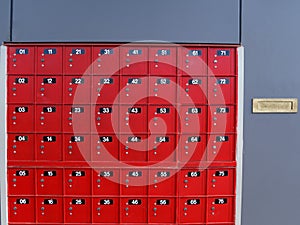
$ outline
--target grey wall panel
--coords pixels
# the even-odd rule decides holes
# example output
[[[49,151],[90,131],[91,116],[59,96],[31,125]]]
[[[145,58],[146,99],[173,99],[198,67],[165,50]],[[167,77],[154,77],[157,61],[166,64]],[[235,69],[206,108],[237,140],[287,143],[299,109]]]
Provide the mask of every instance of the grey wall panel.
[[[154,0],[150,1],[140,0],[67,0],[51,0],[47,1],[43,0],[14,0],[13,27],[13,41],[123,41],[158,40],[176,42],[228,43],[239,43],[239,0],[191,0],[187,1],[177,0]]]
[[[300,97],[299,87],[300,83],[299,67],[300,63],[300,46],[299,42],[300,32],[299,26],[300,16],[299,12],[300,0],[291,0],[284,4],[279,0],[243,0],[243,18],[242,41],[245,46],[245,86],[244,159],[243,221],[242,225],[266,225],[299,224],[300,218],[299,208],[300,194],[300,181],[299,177],[300,165],[299,161],[300,157],[299,143],[300,125],[300,113],[291,115],[283,114],[275,115],[269,114],[263,115],[251,114],[251,97]]]
[[[4,41],[9,41],[10,39],[10,2],[12,1],[8,0],[0,0],[0,43]]]

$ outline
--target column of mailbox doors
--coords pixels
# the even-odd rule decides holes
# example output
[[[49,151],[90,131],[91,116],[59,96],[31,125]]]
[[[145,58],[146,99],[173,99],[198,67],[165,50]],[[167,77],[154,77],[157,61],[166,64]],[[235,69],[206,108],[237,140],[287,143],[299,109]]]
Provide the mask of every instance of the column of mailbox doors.
[[[127,223],[180,224],[213,224],[234,225],[235,213],[235,175],[237,94],[237,54],[235,46],[214,46],[192,45],[182,47],[171,45],[140,45],[72,44],[64,45],[44,44],[26,45],[10,44],[8,48],[7,75],[7,111],[8,213],[9,224],[68,224]],[[145,96],[132,105],[131,101],[137,96]],[[119,162],[123,162],[133,166],[126,168],[120,167]],[[133,186],[138,183],[149,184],[144,186]],[[154,165],[160,163],[158,167],[144,165]],[[201,127],[196,132],[197,124]]]

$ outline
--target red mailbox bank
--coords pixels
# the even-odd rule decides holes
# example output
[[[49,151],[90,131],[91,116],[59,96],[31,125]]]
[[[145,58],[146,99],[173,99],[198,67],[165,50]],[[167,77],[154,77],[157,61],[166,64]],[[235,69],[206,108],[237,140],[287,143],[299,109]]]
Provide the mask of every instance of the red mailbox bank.
[[[241,57],[238,46],[230,45],[224,46],[192,44],[184,46],[169,44],[136,44],[88,43],[60,44],[56,43],[28,44],[11,44],[7,45],[7,185],[7,212],[9,225],[34,224],[68,225],[77,224],[124,224],[235,225],[239,158],[237,145],[239,104],[238,87],[240,77],[238,64]]]

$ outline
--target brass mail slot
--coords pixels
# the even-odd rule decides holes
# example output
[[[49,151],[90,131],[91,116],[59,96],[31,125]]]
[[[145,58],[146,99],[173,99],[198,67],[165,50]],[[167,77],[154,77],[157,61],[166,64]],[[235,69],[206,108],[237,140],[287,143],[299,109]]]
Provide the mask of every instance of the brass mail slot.
[[[255,98],[252,103],[253,105],[253,113],[297,113],[298,111],[298,99],[296,98]]]

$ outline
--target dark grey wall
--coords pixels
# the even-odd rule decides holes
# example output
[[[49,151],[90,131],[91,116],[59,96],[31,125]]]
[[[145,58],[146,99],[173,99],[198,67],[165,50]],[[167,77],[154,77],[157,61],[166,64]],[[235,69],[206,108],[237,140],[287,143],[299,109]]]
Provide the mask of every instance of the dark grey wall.
[[[0,43],[4,41],[9,41],[10,39],[10,4],[10,0],[0,0]]]
[[[300,6],[300,0],[288,0],[285,5],[281,0],[243,0],[242,41],[245,47],[245,92],[244,147],[244,179],[243,202],[243,225],[266,225],[299,224],[300,218],[299,204],[300,198],[300,181],[299,177],[300,165],[300,149],[299,145],[300,135],[300,114],[263,115],[251,114],[251,97],[300,97],[300,74],[299,70],[300,60],[300,30],[299,26],[300,16],[299,12]]]
[[[124,1],[116,0],[54,0],[48,1],[42,0],[14,0],[13,21],[13,41],[118,41],[125,42],[145,40],[158,40],[174,42],[222,43],[239,43],[239,0],[190,0],[186,1],[178,0],[153,0],[149,1],[141,0],[128,0]]]

